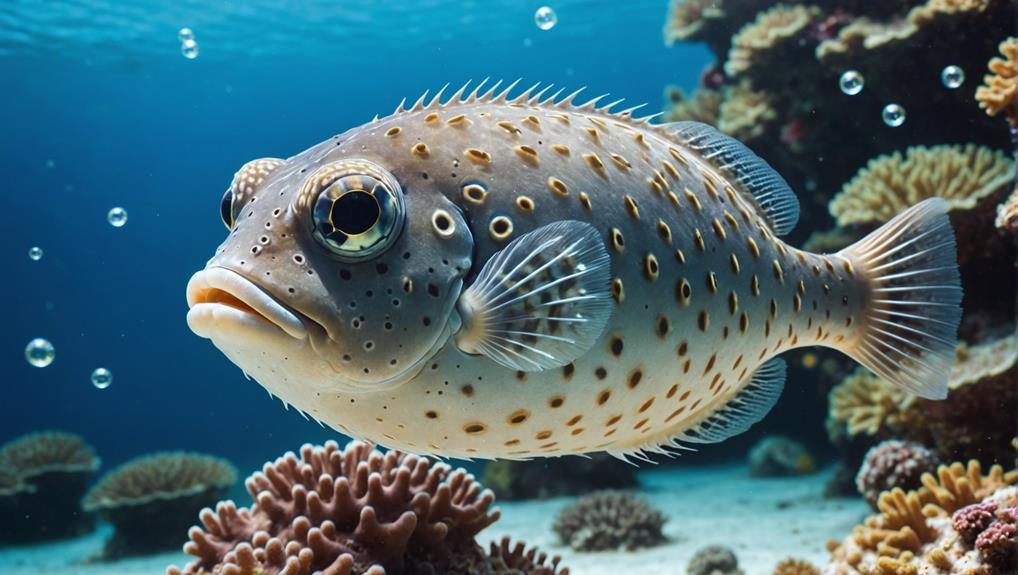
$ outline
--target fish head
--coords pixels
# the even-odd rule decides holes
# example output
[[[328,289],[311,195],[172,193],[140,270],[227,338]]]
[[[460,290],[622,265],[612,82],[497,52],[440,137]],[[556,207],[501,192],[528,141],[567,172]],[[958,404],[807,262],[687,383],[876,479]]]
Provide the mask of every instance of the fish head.
[[[196,334],[209,338],[237,365],[282,399],[289,400],[294,385],[311,386],[318,392],[333,390],[351,393],[388,389],[410,381],[460,327],[455,305],[470,267],[474,240],[462,213],[434,184],[371,149],[372,133],[345,137],[343,147],[330,140],[288,160],[262,159],[248,163],[237,173],[222,199],[221,214],[230,233],[203,270],[194,275],[188,285],[188,324]]]

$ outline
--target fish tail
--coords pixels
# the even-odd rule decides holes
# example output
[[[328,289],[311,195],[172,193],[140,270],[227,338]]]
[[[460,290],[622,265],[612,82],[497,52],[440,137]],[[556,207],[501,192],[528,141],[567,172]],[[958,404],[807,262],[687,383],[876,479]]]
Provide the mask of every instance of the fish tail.
[[[947,205],[941,198],[931,198],[916,204],[864,238],[838,253],[856,267],[863,282],[865,308],[856,327],[857,331],[842,350],[871,370],[901,388],[927,399],[942,399],[947,397],[949,372],[953,364],[961,311],[962,291],[957,263],[955,237],[947,215]]]

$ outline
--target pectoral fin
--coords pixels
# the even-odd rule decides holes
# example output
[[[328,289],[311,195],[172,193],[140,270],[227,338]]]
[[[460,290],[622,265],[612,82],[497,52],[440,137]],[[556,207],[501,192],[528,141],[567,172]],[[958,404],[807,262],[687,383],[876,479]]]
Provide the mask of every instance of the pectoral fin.
[[[484,355],[496,362],[513,370],[538,371],[566,365],[587,352],[602,333],[612,312],[613,304],[610,296],[609,255],[597,230],[590,224],[571,220],[549,224],[515,239],[485,263],[476,280],[460,297],[457,305],[464,325],[456,335],[456,345],[465,352]]]

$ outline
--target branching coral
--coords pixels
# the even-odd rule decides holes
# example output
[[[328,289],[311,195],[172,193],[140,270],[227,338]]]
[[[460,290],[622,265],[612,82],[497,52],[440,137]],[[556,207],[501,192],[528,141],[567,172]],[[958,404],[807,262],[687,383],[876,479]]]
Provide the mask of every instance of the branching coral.
[[[738,568],[738,561],[734,552],[727,547],[720,545],[709,545],[696,551],[687,566],[686,575],[742,575],[743,571]]]
[[[62,432],[39,432],[23,436],[0,447],[0,541],[27,541],[75,535],[88,530],[93,526],[92,516],[81,511],[80,500],[93,473],[98,469],[100,462],[93,449],[79,436]]]
[[[743,73],[767,58],[767,54],[775,51],[782,45],[791,41],[795,41],[820,14],[819,8],[806,6],[779,4],[758,14],[754,21],[744,26],[731,40],[732,44],[724,68],[727,75],[734,76]]]
[[[1018,234],[1018,187],[1016,187],[1009,197],[1001,204],[997,208],[997,214],[995,220],[995,227],[1014,235]],[[1018,84],[1018,78],[1014,81]]]
[[[680,89],[669,86],[666,90],[666,97],[667,101],[663,119],[668,122],[688,120],[701,122],[713,125],[717,123],[724,91],[704,88],[697,89],[690,97],[686,97]]]
[[[939,464],[937,456],[930,450],[915,442],[895,440],[887,440],[875,446],[868,451],[856,477],[856,485],[859,493],[863,495],[875,510],[879,495],[896,487],[906,490],[913,490],[921,487],[920,479],[923,474],[934,472]]]
[[[747,79],[738,84],[725,89],[725,96],[720,106],[717,126],[720,130],[744,141],[750,141],[760,137],[776,119],[777,115],[768,96],[764,93],[755,90]]]
[[[664,33],[666,45],[678,41],[697,40],[702,38],[705,31],[711,21],[719,21],[725,16],[722,7],[722,0],[670,0]]]
[[[1018,123],[1018,61],[1018,38],[1010,37],[999,43],[999,51],[1003,58],[995,57],[988,62],[988,69],[991,73],[984,76],[983,85],[978,87],[975,93],[975,97],[979,105],[990,116],[995,116],[1004,110],[1012,124]]]
[[[586,496],[561,511],[556,518],[553,527],[562,542],[579,551],[593,551],[622,549],[631,550],[644,547],[650,547],[664,542],[662,527],[666,520],[665,516],[645,501],[627,493],[608,491],[601,491]]]
[[[770,477],[800,475],[812,472],[815,468],[815,463],[812,457],[802,444],[786,437],[778,436],[769,436],[764,438],[751,448],[749,455],[749,475],[760,477]]]
[[[998,506],[1003,502],[1012,506],[1018,503],[1018,490],[1008,486],[1018,481],[1018,472],[1005,472],[998,466],[993,466],[985,476],[978,462],[972,461],[966,467],[959,463],[939,467],[936,475],[924,474],[921,489],[907,492],[898,488],[880,495],[878,504],[879,512],[854,529],[853,535],[840,544],[831,542],[832,560],[823,573],[831,575],[884,574],[931,572],[1003,574],[984,561],[980,552],[955,532],[951,514],[964,507],[991,498]]]
[[[466,471],[416,456],[393,451],[384,454],[361,442],[352,442],[342,449],[332,440],[323,446],[303,445],[298,456],[290,452],[248,478],[245,485],[254,502],[250,508],[239,508],[231,501],[218,503],[216,510],[204,509],[200,516],[204,529],[192,528],[184,551],[198,558],[182,571],[171,567],[169,574],[221,573],[235,575],[308,575],[319,572],[334,575],[357,573],[446,573],[453,574],[518,573],[563,574],[556,557],[548,563],[544,556],[504,542],[487,553],[473,540],[476,534],[499,518],[499,511],[490,509],[495,496],[483,488]]]
[[[806,561],[793,558],[789,558],[780,562],[773,571],[773,575],[820,575],[820,571],[813,565]]]
[[[236,481],[236,471],[228,462],[211,456],[188,453],[165,453],[145,456],[128,462],[104,476],[86,495],[83,502],[85,510],[97,512],[114,526],[114,535],[107,543],[104,553],[108,558],[171,548],[179,543],[179,535],[186,530],[199,510],[221,498]]]
[[[981,201],[1001,190],[1014,178],[1014,164],[1004,153],[969,143],[963,146],[910,147],[904,156],[898,152],[871,160],[842,190],[831,202],[830,211],[840,225],[883,223],[915,203],[931,197],[940,197],[946,200],[951,211],[972,209]]]
[[[849,435],[854,436],[858,434],[876,435],[889,426],[898,426],[902,420],[903,404],[908,395],[865,369],[859,368],[840,384],[832,388],[829,398],[829,419],[835,428],[839,424],[844,425]]]

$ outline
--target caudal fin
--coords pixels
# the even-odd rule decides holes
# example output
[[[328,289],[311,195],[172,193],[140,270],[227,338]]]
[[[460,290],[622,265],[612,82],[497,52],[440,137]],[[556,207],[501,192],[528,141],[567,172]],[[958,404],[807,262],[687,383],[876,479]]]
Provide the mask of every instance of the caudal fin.
[[[949,372],[954,360],[958,326],[960,322],[962,292],[957,264],[955,238],[948,219],[946,202],[939,198],[932,198],[913,206],[861,240],[840,252],[858,266],[870,286],[867,309],[859,328],[862,332],[848,353],[856,360],[883,378],[912,393],[930,399],[946,398]]]

